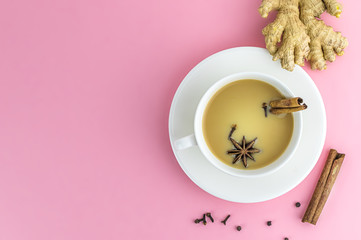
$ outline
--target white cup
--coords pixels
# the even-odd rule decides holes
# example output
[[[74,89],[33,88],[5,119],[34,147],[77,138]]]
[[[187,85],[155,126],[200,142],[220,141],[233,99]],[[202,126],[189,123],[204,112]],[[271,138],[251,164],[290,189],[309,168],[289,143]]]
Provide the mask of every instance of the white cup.
[[[239,177],[258,177],[273,173],[279,169],[290,160],[298,146],[301,137],[302,129],[302,117],[301,112],[297,112],[293,113],[294,119],[294,125],[292,137],[284,153],[275,161],[265,167],[253,170],[244,170],[231,167],[219,160],[209,149],[205,140],[202,129],[202,119],[207,105],[210,100],[217,91],[226,85],[238,80],[251,79],[259,80],[267,83],[273,86],[281,92],[286,98],[295,97],[293,93],[279,80],[267,74],[255,72],[241,72],[224,77],[211,86],[206,92],[201,99],[196,110],[194,122],[194,134],[179,139],[174,142],[175,149],[180,151],[193,146],[198,146],[203,154],[209,162],[213,164],[215,167],[224,172]]]

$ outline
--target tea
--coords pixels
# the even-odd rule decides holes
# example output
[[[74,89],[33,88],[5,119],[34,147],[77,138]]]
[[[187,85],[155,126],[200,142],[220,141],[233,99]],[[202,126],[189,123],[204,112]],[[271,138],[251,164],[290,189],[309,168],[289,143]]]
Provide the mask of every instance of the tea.
[[[256,169],[264,167],[270,164],[280,157],[287,147],[291,139],[293,131],[294,123],[293,114],[288,114],[281,117],[276,115],[268,114],[266,118],[264,109],[261,105],[265,102],[267,103],[272,100],[279,99],[284,97],[276,88],[269,84],[258,80],[248,79],[233,82],[218,90],[208,103],[203,115],[202,126],[203,134],[208,147],[215,156],[221,161],[230,166],[241,169]],[[247,168],[244,167],[242,161],[232,164],[234,156],[227,154],[227,150],[234,148],[228,137],[232,124],[237,124],[237,129],[232,136],[237,142],[242,142],[243,136],[249,141],[257,137],[254,147],[262,151],[253,155],[255,161],[249,159]]]

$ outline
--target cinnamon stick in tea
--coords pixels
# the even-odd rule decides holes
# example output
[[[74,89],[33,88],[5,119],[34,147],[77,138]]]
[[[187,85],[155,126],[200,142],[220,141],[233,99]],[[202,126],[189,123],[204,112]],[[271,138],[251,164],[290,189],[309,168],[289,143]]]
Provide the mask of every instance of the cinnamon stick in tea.
[[[275,114],[283,114],[295,112],[307,109],[308,106],[307,105],[303,103],[303,99],[299,97],[295,97],[293,98],[281,99],[272,101],[269,103],[270,109],[270,113]]]
[[[307,109],[308,106],[305,104],[302,105],[298,107],[286,108],[271,108],[270,111],[272,114],[276,114],[276,115],[280,114],[289,113],[295,112]]]
[[[295,98],[290,98],[277,100],[271,101],[269,105],[270,105],[271,108],[292,108],[301,106],[302,102],[303,104],[303,99],[299,97],[293,97]]]
[[[307,222],[316,225],[317,222],[334,184],[345,156],[345,154],[338,153],[335,149],[331,149],[322,172],[315,189],[307,209],[303,217],[302,222]]]

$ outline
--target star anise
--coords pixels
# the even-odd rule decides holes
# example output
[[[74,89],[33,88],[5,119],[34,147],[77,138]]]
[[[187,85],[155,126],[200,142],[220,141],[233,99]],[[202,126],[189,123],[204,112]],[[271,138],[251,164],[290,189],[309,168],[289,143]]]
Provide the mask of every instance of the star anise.
[[[247,158],[251,159],[251,160],[255,161],[254,157],[251,155],[254,153],[259,153],[260,151],[259,149],[253,148],[253,144],[254,145],[257,138],[253,139],[252,141],[247,143],[244,135],[241,143],[236,141],[231,137],[229,139],[232,143],[235,148],[236,149],[228,150],[227,152],[228,154],[232,154],[235,155],[232,164],[234,164],[240,160],[242,160],[244,166],[247,167],[248,165]]]

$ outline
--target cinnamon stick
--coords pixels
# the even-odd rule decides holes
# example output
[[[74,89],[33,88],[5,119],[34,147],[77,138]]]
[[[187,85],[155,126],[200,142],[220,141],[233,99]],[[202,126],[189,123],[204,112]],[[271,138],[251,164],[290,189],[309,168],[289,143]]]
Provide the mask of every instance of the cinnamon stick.
[[[335,159],[337,152],[335,149],[331,149],[329,153],[324,167],[313,194],[309,204],[302,220],[302,222],[312,222],[313,217],[320,199],[325,185],[331,168],[332,167],[333,159]]]
[[[271,108],[292,108],[301,106],[302,102],[303,104],[303,99],[299,97],[293,97],[295,98],[290,98],[277,100],[271,101],[269,105],[270,105]]]
[[[335,149],[331,149],[322,172],[315,189],[312,197],[305,213],[303,217],[302,222],[307,222],[316,225],[317,222],[330,193],[336,179],[345,156],[345,154],[339,154]]]
[[[330,174],[325,185],[324,190],[320,199],[319,203],[317,207],[311,223],[315,225],[316,225],[317,222],[331,191],[332,188],[335,182],[337,176],[339,172],[345,156],[344,154],[338,154],[335,161],[333,162],[332,167],[330,171]]]
[[[282,99],[271,101],[269,104],[270,108],[270,112],[273,114],[285,114],[299,111],[307,109],[308,106],[305,104],[301,104],[303,103],[303,99],[299,97],[296,97],[292,98]]]
[[[286,108],[271,108],[270,111],[272,114],[276,114],[276,115],[280,114],[289,113],[295,112],[307,109],[308,106],[305,104],[302,105],[298,107]]]

